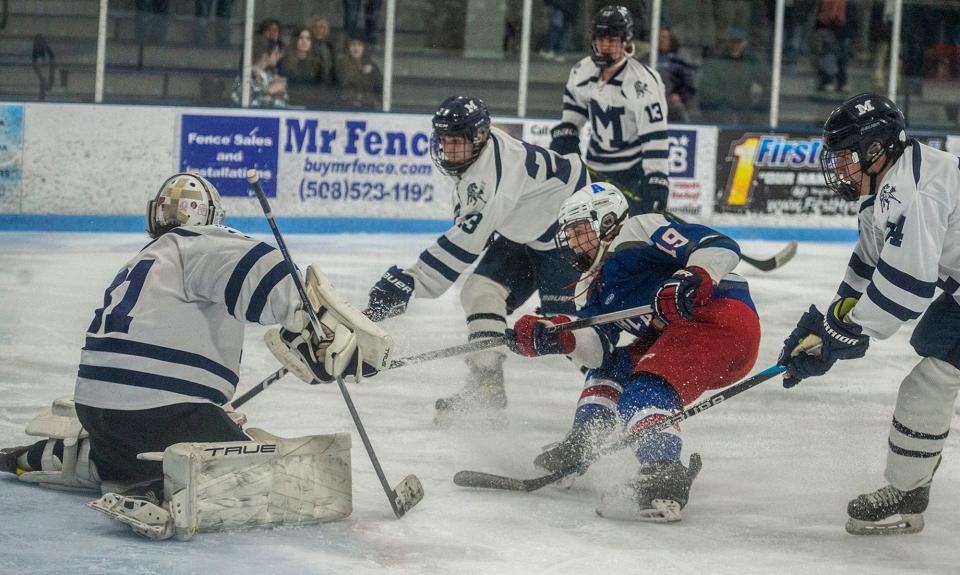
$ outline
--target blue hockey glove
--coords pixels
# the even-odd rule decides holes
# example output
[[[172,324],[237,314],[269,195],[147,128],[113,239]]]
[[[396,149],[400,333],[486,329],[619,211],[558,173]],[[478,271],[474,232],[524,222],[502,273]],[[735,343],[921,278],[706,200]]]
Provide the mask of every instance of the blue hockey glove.
[[[869,336],[862,334],[860,326],[844,322],[843,318],[858,301],[853,298],[845,298],[836,301],[828,308],[828,313],[824,316],[813,306],[802,316],[797,326],[785,341],[777,364],[787,367],[787,374],[784,378],[784,387],[791,388],[804,378],[823,375],[840,359],[856,359],[864,356],[869,345]],[[807,335],[814,335],[821,339],[820,354],[802,353],[793,356],[793,352]]]
[[[367,315],[374,321],[378,321],[403,314],[414,291],[414,278],[396,266],[391,266],[374,285],[369,292],[368,309]]]
[[[659,288],[653,302],[655,316],[666,324],[681,320],[694,321],[696,313],[696,308],[709,302],[712,296],[713,286],[710,276],[703,268],[692,266],[677,271],[666,281]]]
[[[637,186],[640,198],[637,207],[641,213],[662,213],[667,209],[667,205],[669,194],[669,183],[667,177],[661,174],[641,175]]]

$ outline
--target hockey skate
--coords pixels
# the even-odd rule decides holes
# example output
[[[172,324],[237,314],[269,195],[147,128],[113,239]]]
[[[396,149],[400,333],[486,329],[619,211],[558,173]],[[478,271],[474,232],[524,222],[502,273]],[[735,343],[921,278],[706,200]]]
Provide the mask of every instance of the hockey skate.
[[[848,503],[849,520],[846,524],[846,532],[856,535],[881,535],[918,533],[923,529],[924,523],[922,513],[928,505],[930,489],[929,485],[909,491],[902,491],[890,484],[873,492],[860,495]],[[894,518],[897,514],[900,518]]]
[[[691,486],[702,466],[700,455],[695,453],[690,456],[688,468],[679,462],[661,462],[641,466],[639,477],[622,488],[613,492],[602,495],[600,504],[596,511],[598,515],[605,518],[651,522],[673,522],[681,520],[681,511],[687,503]]]
[[[612,417],[599,417],[582,425],[575,425],[562,441],[550,445],[534,459],[534,466],[550,472],[554,472],[579,465],[592,458],[599,449],[602,443],[614,429],[616,420]]]
[[[498,354],[494,360],[486,365],[468,360],[470,372],[465,386],[459,391],[451,396],[437,399],[435,403],[435,423],[439,425],[449,425],[458,420],[473,421],[484,426],[495,426],[506,422],[504,410],[508,404],[504,388],[503,356]]]
[[[22,474],[24,470],[19,468],[18,463],[18,458],[29,450],[31,446],[21,446],[19,447],[4,448],[0,449],[0,472],[12,473],[18,475]]]

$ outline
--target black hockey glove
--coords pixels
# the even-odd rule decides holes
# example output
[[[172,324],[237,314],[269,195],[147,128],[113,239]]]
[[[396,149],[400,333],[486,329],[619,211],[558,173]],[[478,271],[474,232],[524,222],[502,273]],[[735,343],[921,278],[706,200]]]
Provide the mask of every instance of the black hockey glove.
[[[802,316],[797,326],[785,341],[778,363],[788,369],[783,382],[784,387],[791,388],[805,378],[823,375],[830,370],[837,360],[846,359],[856,359],[864,356],[869,345],[869,336],[862,334],[860,326],[844,322],[843,318],[856,303],[854,298],[845,298],[832,303],[825,317],[813,306]],[[817,336],[821,341],[819,353],[803,352],[794,354],[801,341],[809,335]]]
[[[639,213],[662,213],[667,209],[667,205],[669,194],[669,183],[667,177],[661,174],[642,175],[637,187],[640,193],[640,201],[637,207],[640,211]]]
[[[580,130],[574,123],[564,122],[553,127],[550,131],[551,139],[550,150],[561,154],[580,154]]]
[[[368,306],[369,310],[368,315],[373,321],[380,321],[403,314],[414,291],[414,278],[396,266],[391,266],[374,285],[369,292]]]

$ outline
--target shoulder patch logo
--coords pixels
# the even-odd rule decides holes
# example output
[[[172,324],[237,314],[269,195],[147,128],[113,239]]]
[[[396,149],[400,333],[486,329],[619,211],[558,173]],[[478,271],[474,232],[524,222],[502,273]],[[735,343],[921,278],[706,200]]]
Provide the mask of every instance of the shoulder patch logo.
[[[638,96],[642,96],[648,93],[649,89],[646,83],[638,80],[634,84],[634,88]]]
[[[472,206],[479,207],[485,204],[486,200],[484,196],[484,187],[483,183],[472,182],[467,186],[466,193],[466,206]]]
[[[895,197],[896,190],[895,186],[891,186],[890,184],[885,184],[879,194],[879,201],[881,209],[881,212],[885,212],[889,210],[890,206],[890,201],[893,200],[899,204],[902,203],[899,199]]]

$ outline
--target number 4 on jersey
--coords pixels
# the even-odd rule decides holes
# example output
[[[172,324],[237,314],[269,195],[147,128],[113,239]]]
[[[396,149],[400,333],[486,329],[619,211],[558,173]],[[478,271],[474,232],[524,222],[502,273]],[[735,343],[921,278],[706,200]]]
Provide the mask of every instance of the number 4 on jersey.
[[[124,269],[116,276],[104,294],[104,305],[95,311],[95,316],[87,331],[95,334],[100,331],[102,323],[106,323],[104,333],[116,332],[127,333],[133,317],[129,315],[137,300],[143,287],[148,272],[155,260],[142,260],[136,264],[132,270]],[[130,282],[120,302],[116,304],[103,321],[104,311],[111,305],[114,291],[124,282]]]

